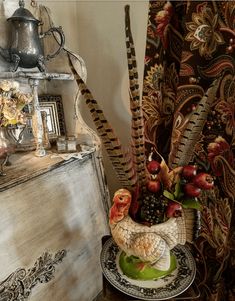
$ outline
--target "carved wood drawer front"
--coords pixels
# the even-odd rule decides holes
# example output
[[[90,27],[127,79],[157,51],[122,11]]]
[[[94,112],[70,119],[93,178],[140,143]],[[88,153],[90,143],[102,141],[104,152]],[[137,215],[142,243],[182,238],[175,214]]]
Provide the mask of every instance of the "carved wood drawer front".
[[[32,154],[16,154],[11,157],[12,165],[6,168],[7,176],[0,178],[0,199],[1,203],[0,218],[1,222],[0,239],[0,300],[65,301],[92,301],[102,287],[102,275],[99,263],[99,255],[101,248],[101,238],[108,230],[103,203],[103,194],[101,190],[95,160],[96,153],[92,152],[81,159],[72,159],[65,161],[60,158],[52,159],[48,156],[44,158],[37,158]]]

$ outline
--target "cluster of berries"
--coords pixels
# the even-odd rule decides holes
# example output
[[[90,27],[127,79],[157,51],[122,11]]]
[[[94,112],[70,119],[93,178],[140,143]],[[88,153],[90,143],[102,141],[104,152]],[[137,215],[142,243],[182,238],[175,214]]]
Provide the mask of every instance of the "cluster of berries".
[[[162,195],[157,195],[154,193],[147,191],[145,191],[141,196],[141,211],[140,216],[141,214],[141,220],[145,221],[151,225],[161,223],[165,221],[165,214],[168,204],[168,200]]]

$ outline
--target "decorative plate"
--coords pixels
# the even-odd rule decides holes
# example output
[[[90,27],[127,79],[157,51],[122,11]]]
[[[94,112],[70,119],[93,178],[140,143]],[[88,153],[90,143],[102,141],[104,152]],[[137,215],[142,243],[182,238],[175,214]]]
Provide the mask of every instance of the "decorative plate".
[[[171,251],[176,256],[177,262],[177,268],[169,275],[163,278],[156,280],[146,280],[144,281],[131,279],[123,274],[119,266],[119,258],[121,251],[111,237],[105,243],[101,252],[101,266],[105,277],[115,288],[130,296],[143,300],[150,300],[154,301],[161,300],[166,300],[174,297],[185,291],[192,283],[195,277],[196,271],[196,265],[192,254],[186,246],[178,245]]]

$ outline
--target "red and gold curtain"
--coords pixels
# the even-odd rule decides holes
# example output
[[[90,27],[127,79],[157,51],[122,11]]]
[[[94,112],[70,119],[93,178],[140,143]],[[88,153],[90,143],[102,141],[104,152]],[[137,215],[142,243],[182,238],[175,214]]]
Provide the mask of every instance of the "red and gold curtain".
[[[215,79],[220,78],[219,88],[211,106],[198,140],[194,142],[194,155],[191,163],[196,163],[212,174],[215,180],[215,189],[203,195],[200,200],[204,206],[201,216],[201,231],[193,248],[196,253],[198,271],[197,280],[201,294],[200,300],[210,301],[230,301],[235,300],[235,243],[234,210],[235,188],[235,165],[234,161],[235,147],[235,1],[149,1],[149,18],[148,22],[143,93],[143,108],[144,114],[146,146],[148,150],[155,148],[163,155],[170,165],[177,147],[177,143],[182,136],[190,115]]]

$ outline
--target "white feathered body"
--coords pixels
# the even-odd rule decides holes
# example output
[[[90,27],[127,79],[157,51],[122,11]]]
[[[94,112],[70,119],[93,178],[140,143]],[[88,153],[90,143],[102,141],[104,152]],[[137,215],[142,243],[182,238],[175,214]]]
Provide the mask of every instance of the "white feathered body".
[[[186,240],[186,233],[184,217],[172,218],[163,223],[151,226],[151,227],[134,222],[129,215],[115,225],[110,225],[113,238],[117,244],[128,256],[133,255],[139,257],[143,261],[153,263],[158,269],[167,270],[170,264],[170,250],[178,244],[185,244]]]

